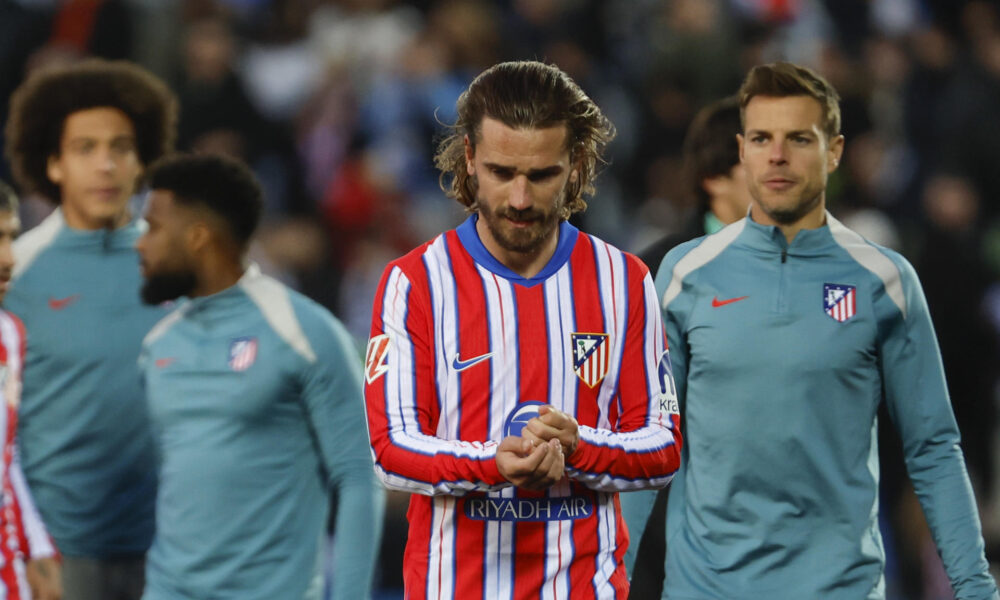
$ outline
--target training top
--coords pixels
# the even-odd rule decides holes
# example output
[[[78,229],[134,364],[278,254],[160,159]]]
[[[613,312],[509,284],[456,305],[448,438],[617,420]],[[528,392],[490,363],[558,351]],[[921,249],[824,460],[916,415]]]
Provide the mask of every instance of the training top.
[[[19,319],[6,311],[0,310],[0,400],[4,404],[0,414],[0,444],[2,477],[0,481],[0,597],[4,600],[20,600],[31,596],[25,573],[25,561],[55,556],[56,551],[37,511],[20,467],[16,442],[22,371],[25,348],[25,330]]]
[[[341,600],[368,599],[381,526],[382,495],[375,479],[367,441],[361,385],[361,361],[342,325],[324,308],[250,266],[237,284],[218,293],[184,302],[153,329],[145,341],[140,359],[161,460],[160,485],[157,503],[157,533],[147,559],[145,600],[197,598],[256,600],[319,598],[322,591],[322,551],[332,492],[336,492],[337,506],[333,599]]]
[[[136,360],[142,338],[166,311],[141,303],[139,258],[133,246],[146,223],[138,219],[116,230],[87,231],[69,228],[58,207],[48,218],[14,242],[15,264],[13,279],[3,306],[23,319],[28,335],[19,431],[22,466],[42,516],[62,555],[97,558],[143,554],[149,546],[154,530],[155,456]]]
[[[918,279],[910,264],[897,253],[869,242],[826,213],[826,226],[800,231],[789,245],[780,230],[745,218],[715,234],[682,244],[665,256],[657,277],[685,427],[682,467],[673,482],[668,504],[665,597],[675,600],[751,598],[849,600],[885,598],[885,557],[877,520],[879,468],[876,431],[877,409],[883,400],[901,437],[908,471],[957,596],[964,600],[997,599],[996,586],[988,573],[977,510],[963,458],[931,320]],[[647,514],[628,511],[628,525],[641,531]]]
[[[387,266],[376,295],[365,370],[367,408],[377,472],[387,487],[412,493],[408,516],[410,527],[404,558],[404,583],[409,600],[452,598],[522,599],[527,598],[627,598],[628,583],[621,560],[629,539],[618,506],[617,491],[666,486],[677,467],[681,444],[675,397],[655,291],[647,268],[638,259],[562,222],[555,254],[538,275],[527,280],[506,268],[487,251],[476,232],[476,214],[455,230],[448,231]],[[567,477],[544,493],[516,489],[500,475],[495,462],[497,445],[506,435],[516,435],[537,410],[537,403],[548,403],[579,420],[580,445],[566,460]]]

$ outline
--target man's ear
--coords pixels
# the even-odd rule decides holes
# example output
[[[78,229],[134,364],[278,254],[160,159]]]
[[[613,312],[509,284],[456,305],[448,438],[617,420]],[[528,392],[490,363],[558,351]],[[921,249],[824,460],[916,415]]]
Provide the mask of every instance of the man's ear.
[[[840,163],[844,148],[845,140],[844,135],[839,135],[830,140],[828,150],[828,159],[827,172],[831,173],[836,170]]]
[[[58,157],[57,155],[52,155],[48,157],[46,165],[46,173],[50,181],[60,186],[64,177],[64,173]]]
[[[189,249],[192,253],[196,253],[202,251],[210,245],[213,236],[213,232],[209,225],[203,221],[194,221],[188,228],[186,234],[187,244]]]

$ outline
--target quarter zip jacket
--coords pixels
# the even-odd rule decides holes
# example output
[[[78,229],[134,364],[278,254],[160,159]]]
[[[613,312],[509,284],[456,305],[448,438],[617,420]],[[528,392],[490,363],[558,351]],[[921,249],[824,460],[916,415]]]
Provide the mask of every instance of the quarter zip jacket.
[[[958,598],[997,598],[996,587],[987,571],[979,520],[960,447],[932,325],[917,277],[909,263],[897,253],[868,242],[827,214],[827,226],[799,232],[789,245],[777,227],[761,226],[747,217],[714,234],[681,245],[666,255],[657,277],[684,424],[682,465],[672,484],[668,506],[665,596],[672,599],[741,598],[852,600],[884,598],[884,551],[877,523],[879,470],[875,413],[883,400],[903,440],[907,467]],[[634,497],[622,501],[630,530],[642,531],[653,498]]]
[[[369,598],[381,523],[382,491],[377,487],[368,443],[361,387],[361,362],[344,327],[321,306],[259,272],[254,266],[233,286],[215,294],[183,302],[148,334],[140,357],[161,464],[160,489],[157,504],[157,533],[148,556],[145,599],[204,598],[251,600],[319,598],[322,592],[322,545],[332,493],[338,501],[332,599]]]
[[[166,311],[142,304],[139,294],[141,283],[138,256],[133,246],[146,224],[139,218],[116,230],[75,230],[66,225],[60,208],[15,242],[15,272],[4,306],[23,320],[28,332],[20,421],[19,440],[23,468],[42,517],[62,554],[95,558],[145,553],[153,536],[156,477],[153,444],[136,362],[142,338]]]

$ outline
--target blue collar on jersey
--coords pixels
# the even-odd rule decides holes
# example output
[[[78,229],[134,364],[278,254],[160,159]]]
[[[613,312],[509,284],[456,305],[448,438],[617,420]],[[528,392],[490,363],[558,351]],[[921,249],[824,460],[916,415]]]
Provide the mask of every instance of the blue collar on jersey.
[[[512,271],[498,260],[486,249],[478,235],[476,225],[479,215],[474,213],[456,229],[459,239],[463,246],[476,262],[491,272],[508,280],[526,287],[530,287],[542,282],[556,272],[569,259],[576,242],[579,230],[564,220],[559,227],[559,238],[555,252],[543,269],[532,278],[525,278]]]

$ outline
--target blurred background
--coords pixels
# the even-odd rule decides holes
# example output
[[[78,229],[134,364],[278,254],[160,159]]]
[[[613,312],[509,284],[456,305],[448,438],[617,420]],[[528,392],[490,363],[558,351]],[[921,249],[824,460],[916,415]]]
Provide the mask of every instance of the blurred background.
[[[997,417],[1000,329],[1000,7],[996,1],[926,0],[389,0],[0,0],[0,115],[6,120],[9,95],[32,69],[89,56],[134,60],[166,79],[181,100],[179,149],[231,154],[248,161],[265,186],[268,212],[252,253],[265,269],[335,311],[362,346],[367,336],[373,292],[385,263],[465,218],[460,206],[442,194],[432,160],[436,140],[453,117],[456,98],[478,72],[500,60],[537,59],[558,64],[594,98],[619,129],[593,201],[575,225],[633,252],[684,225],[695,207],[682,181],[681,141],[692,116],[702,105],[735,92],[748,67],[786,59],[815,68],[841,92],[846,151],[842,166],[831,178],[827,204],[834,215],[870,239],[900,251],[918,268],[935,322],[969,468],[980,505],[989,558],[1000,568],[1000,497],[997,493]],[[892,428],[884,426],[882,504],[890,599],[935,600],[953,597],[907,479]],[[380,598],[400,598],[406,496],[390,494],[377,588]],[[52,208],[38,198],[25,198],[22,217],[27,229]],[[11,181],[8,163],[0,161],[0,179]]]

